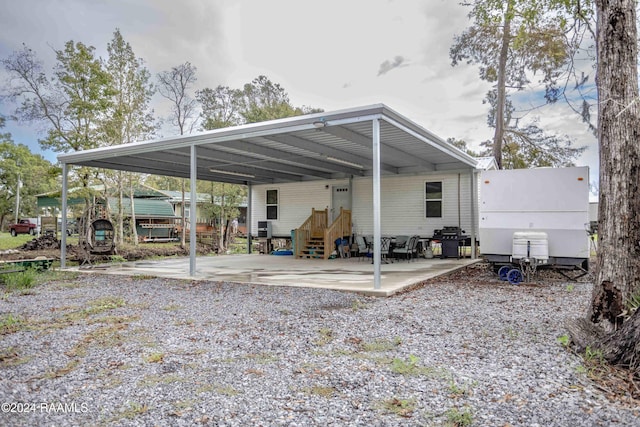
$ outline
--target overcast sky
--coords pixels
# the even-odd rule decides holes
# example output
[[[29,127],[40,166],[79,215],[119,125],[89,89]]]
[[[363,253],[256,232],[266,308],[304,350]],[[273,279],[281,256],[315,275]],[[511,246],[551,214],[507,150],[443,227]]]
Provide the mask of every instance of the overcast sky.
[[[49,71],[54,59],[53,48],[62,49],[66,41],[72,40],[96,47],[97,56],[106,57],[106,47],[118,27],[138,58],[143,58],[152,75],[188,61],[197,67],[198,88],[226,85],[237,89],[262,73],[287,90],[293,105],[322,108],[327,111],[379,103],[385,104],[443,138],[465,139],[472,148],[493,136],[486,123],[487,107],[481,102],[490,86],[479,80],[477,67],[469,65],[452,67],[448,54],[454,35],[459,34],[468,26],[467,9],[456,0],[325,0],[321,1],[281,0],[23,0],[3,2],[0,15],[0,57],[5,58],[24,43],[35,51]],[[595,139],[563,104],[537,110],[528,117],[539,115],[542,124],[549,130],[570,135],[577,145],[588,145],[588,150],[577,163],[591,167],[591,181],[597,180],[597,145]],[[5,131],[12,132],[14,141],[30,146],[34,152],[40,152],[35,129],[9,122]],[[55,162],[55,153],[43,153],[47,159]],[[1,105],[0,113],[11,113],[7,105]],[[162,110],[160,98],[155,98],[156,110]]]

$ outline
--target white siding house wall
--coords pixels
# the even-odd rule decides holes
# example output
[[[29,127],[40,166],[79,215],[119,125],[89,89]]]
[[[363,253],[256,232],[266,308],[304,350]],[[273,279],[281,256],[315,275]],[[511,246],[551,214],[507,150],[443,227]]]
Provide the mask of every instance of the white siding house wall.
[[[381,220],[382,234],[391,236],[417,234],[423,237],[431,237],[435,229],[440,229],[446,226],[459,226],[470,234],[471,230],[471,177],[469,172],[383,177],[381,181]],[[318,181],[272,185],[252,186],[252,216],[251,233],[257,235],[257,221],[266,221],[266,190],[277,189],[279,194],[279,205],[278,220],[271,220],[273,236],[289,236],[292,229],[299,227],[309,216],[313,207],[318,210],[331,209],[331,186],[348,184],[348,180]],[[373,235],[373,206],[372,181],[370,177],[352,179],[352,205],[354,234]],[[425,207],[425,182],[443,182],[442,218],[426,218]]]
[[[383,177],[381,181],[381,226],[383,235],[408,235],[417,234],[423,237],[431,237],[435,229],[440,229],[446,226],[460,226],[467,232],[471,233],[470,194],[471,181],[469,173],[463,173],[459,175],[455,174],[435,174],[393,177]],[[353,210],[354,232],[358,234],[369,235],[373,234],[373,222],[372,183],[371,179],[353,179]],[[427,218],[425,210],[425,182],[438,182],[442,182],[443,197],[441,218]],[[460,179],[460,193],[458,197],[458,179]]]
[[[347,184],[348,180],[329,180],[269,185],[256,185],[252,187],[252,205],[250,230],[253,235],[257,235],[257,221],[266,221],[266,191],[274,189],[278,190],[278,220],[271,220],[272,236],[285,237],[291,235],[291,230],[298,228],[310,215],[312,208],[319,210],[330,209],[332,194],[331,185]]]

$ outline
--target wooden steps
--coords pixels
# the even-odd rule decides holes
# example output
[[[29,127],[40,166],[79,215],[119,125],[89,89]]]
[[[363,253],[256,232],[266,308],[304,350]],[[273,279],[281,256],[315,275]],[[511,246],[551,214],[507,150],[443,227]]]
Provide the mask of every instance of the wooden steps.
[[[324,259],[324,237],[312,237],[305,245],[302,249],[301,252],[300,258],[313,259]]]

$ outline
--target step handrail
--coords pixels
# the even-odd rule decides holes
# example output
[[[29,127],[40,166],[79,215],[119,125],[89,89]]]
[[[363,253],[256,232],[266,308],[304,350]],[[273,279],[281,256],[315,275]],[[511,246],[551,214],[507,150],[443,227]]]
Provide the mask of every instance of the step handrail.
[[[303,223],[300,227],[295,230],[295,252],[294,257],[299,259],[302,255],[302,251],[309,240],[313,237],[320,237],[324,235],[324,231],[327,227],[328,217],[328,209],[318,210],[312,208],[311,214]]]
[[[324,258],[327,259],[332,252],[335,242],[338,238],[342,239],[346,236],[351,236],[352,232],[352,211],[340,208],[340,213],[331,225],[324,230]]]

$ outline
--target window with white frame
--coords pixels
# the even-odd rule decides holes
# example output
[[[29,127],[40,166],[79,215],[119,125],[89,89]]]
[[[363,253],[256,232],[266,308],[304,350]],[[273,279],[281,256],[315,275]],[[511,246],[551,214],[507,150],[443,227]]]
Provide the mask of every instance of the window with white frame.
[[[266,191],[266,220],[278,220],[278,189],[271,189]]]
[[[442,218],[442,182],[441,181],[437,182],[425,182],[425,212],[426,218]]]

